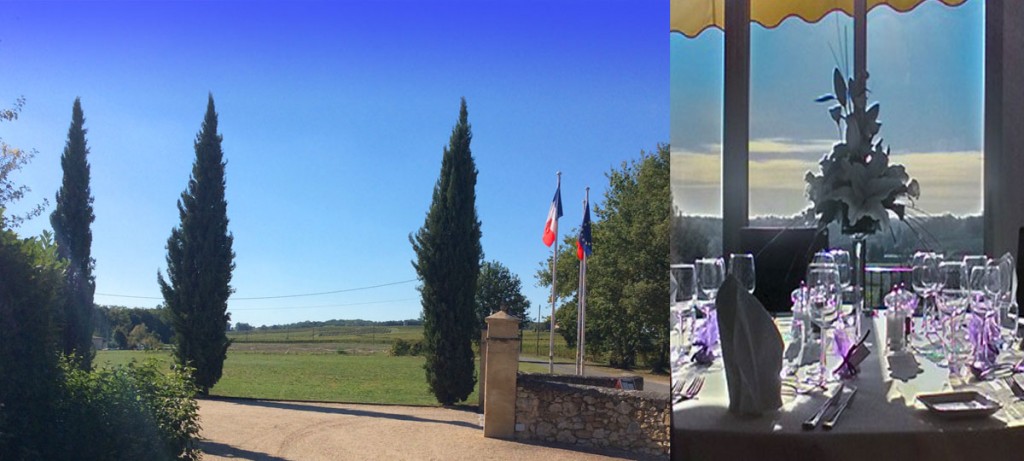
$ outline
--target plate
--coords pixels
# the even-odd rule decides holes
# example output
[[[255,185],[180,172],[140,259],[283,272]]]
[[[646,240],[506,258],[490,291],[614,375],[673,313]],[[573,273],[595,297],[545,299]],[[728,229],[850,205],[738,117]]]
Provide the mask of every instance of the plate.
[[[952,419],[969,418],[978,418],[991,416],[1001,408],[1000,404],[975,391],[964,391],[960,392],[952,392],[920,395],[916,398],[923,403],[931,412],[941,417]]]

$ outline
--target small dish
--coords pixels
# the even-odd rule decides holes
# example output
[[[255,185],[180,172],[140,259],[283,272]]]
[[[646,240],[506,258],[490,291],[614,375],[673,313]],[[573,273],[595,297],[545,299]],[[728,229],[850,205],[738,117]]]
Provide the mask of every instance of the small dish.
[[[953,392],[917,395],[917,400],[921,401],[930,411],[938,416],[949,419],[976,418],[988,417],[1002,408],[1000,404],[975,391],[963,391],[961,392]]]

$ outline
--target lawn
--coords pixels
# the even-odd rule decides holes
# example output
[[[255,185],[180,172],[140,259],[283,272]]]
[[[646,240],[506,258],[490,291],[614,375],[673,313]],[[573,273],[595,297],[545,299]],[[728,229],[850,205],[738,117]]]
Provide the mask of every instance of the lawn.
[[[243,332],[233,331],[228,333],[228,337],[237,343],[256,342],[260,343],[275,342],[304,342],[384,344],[389,344],[398,339],[412,341],[421,340],[423,335],[423,326],[326,326],[324,327],[253,330]]]
[[[269,399],[417,405],[437,405],[436,400],[428,390],[424,374],[422,357],[392,357],[382,354],[357,356],[353,355],[305,353],[229,352],[222,378],[210,393],[215,396]],[[114,364],[123,364],[133,360],[142,361],[151,357],[171,364],[170,354],[155,352],[125,351],[99,351],[95,362],[98,367]],[[475,390],[467,400],[468,404],[475,405],[478,400]]]

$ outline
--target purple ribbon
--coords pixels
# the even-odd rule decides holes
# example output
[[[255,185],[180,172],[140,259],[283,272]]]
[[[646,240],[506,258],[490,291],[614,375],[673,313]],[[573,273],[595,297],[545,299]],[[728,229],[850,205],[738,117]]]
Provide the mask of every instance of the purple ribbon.
[[[841,354],[842,362],[834,372],[844,379],[849,379],[859,374],[859,370],[858,365],[866,358],[870,351],[863,345],[870,334],[870,330],[867,331],[857,344],[852,344],[845,332],[840,334],[841,329],[838,329],[835,334],[836,348],[837,351],[847,351]]]
[[[968,323],[968,331],[969,339],[973,349],[973,359],[971,365],[971,370],[977,378],[981,379],[990,373],[995,366],[999,350],[998,340],[1000,336],[999,326],[994,315],[973,313],[970,317]]]
[[[702,327],[698,333],[693,345],[699,348],[691,357],[691,361],[701,365],[711,365],[715,359],[713,349],[719,340],[719,335],[716,310],[708,310],[705,321]]]

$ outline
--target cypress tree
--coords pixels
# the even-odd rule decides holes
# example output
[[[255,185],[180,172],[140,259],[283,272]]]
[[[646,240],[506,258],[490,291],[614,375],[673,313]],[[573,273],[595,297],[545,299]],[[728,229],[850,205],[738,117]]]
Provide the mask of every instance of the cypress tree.
[[[218,120],[211,93],[202,127],[194,143],[196,157],[188,185],[177,204],[180,218],[180,226],[173,228],[167,243],[167,280],[158,272],[158,280],[175,334],[177,359],[180,364],[194,366],[196,383],[204,395],[220,379],[227,350],[230,342],[226,336],[226,324],[231,320],[227,310],[227,300],[232,292],[230,283],[234,266],[233,235],[228,232],[227,204],[225,198],[225,164],[221,147],[222,138],[217,131]]]
[[[92,345],[92,320],[95,280],[92,273],[95,263],[91,256],[92,236],[90,226],[94,219],[90,186],[90,166],[87,160],[89,152],[85,137],[84,118],[79,97],[73,103],[72,119],[65,147],[61,157],[63,176],[62,184],[56,195],[56,207],[50,217],[60,258],[68,262],[65,278],[65,298],[63,302],[61,343],[64,354],[77,356],[79,366],[85,370],[90,369],[93,356]]]
[[[474,356],[471,345],[476,320],[474,299],[482,252],[480,241],[481,231],[475,208],[475,188],[477,172],[470,149],[471,133],[465,99],[461,100],[459,120],[452,131],[449,144],[444,150],[439,178],[434,187],[432,202],[424,224],[410,240],[417,257],[413,264],[421,283],[420,289],[423,312],[425,363],[426,377],[430,389],[440,404],[447,405],[467,399],[475,384]]]

